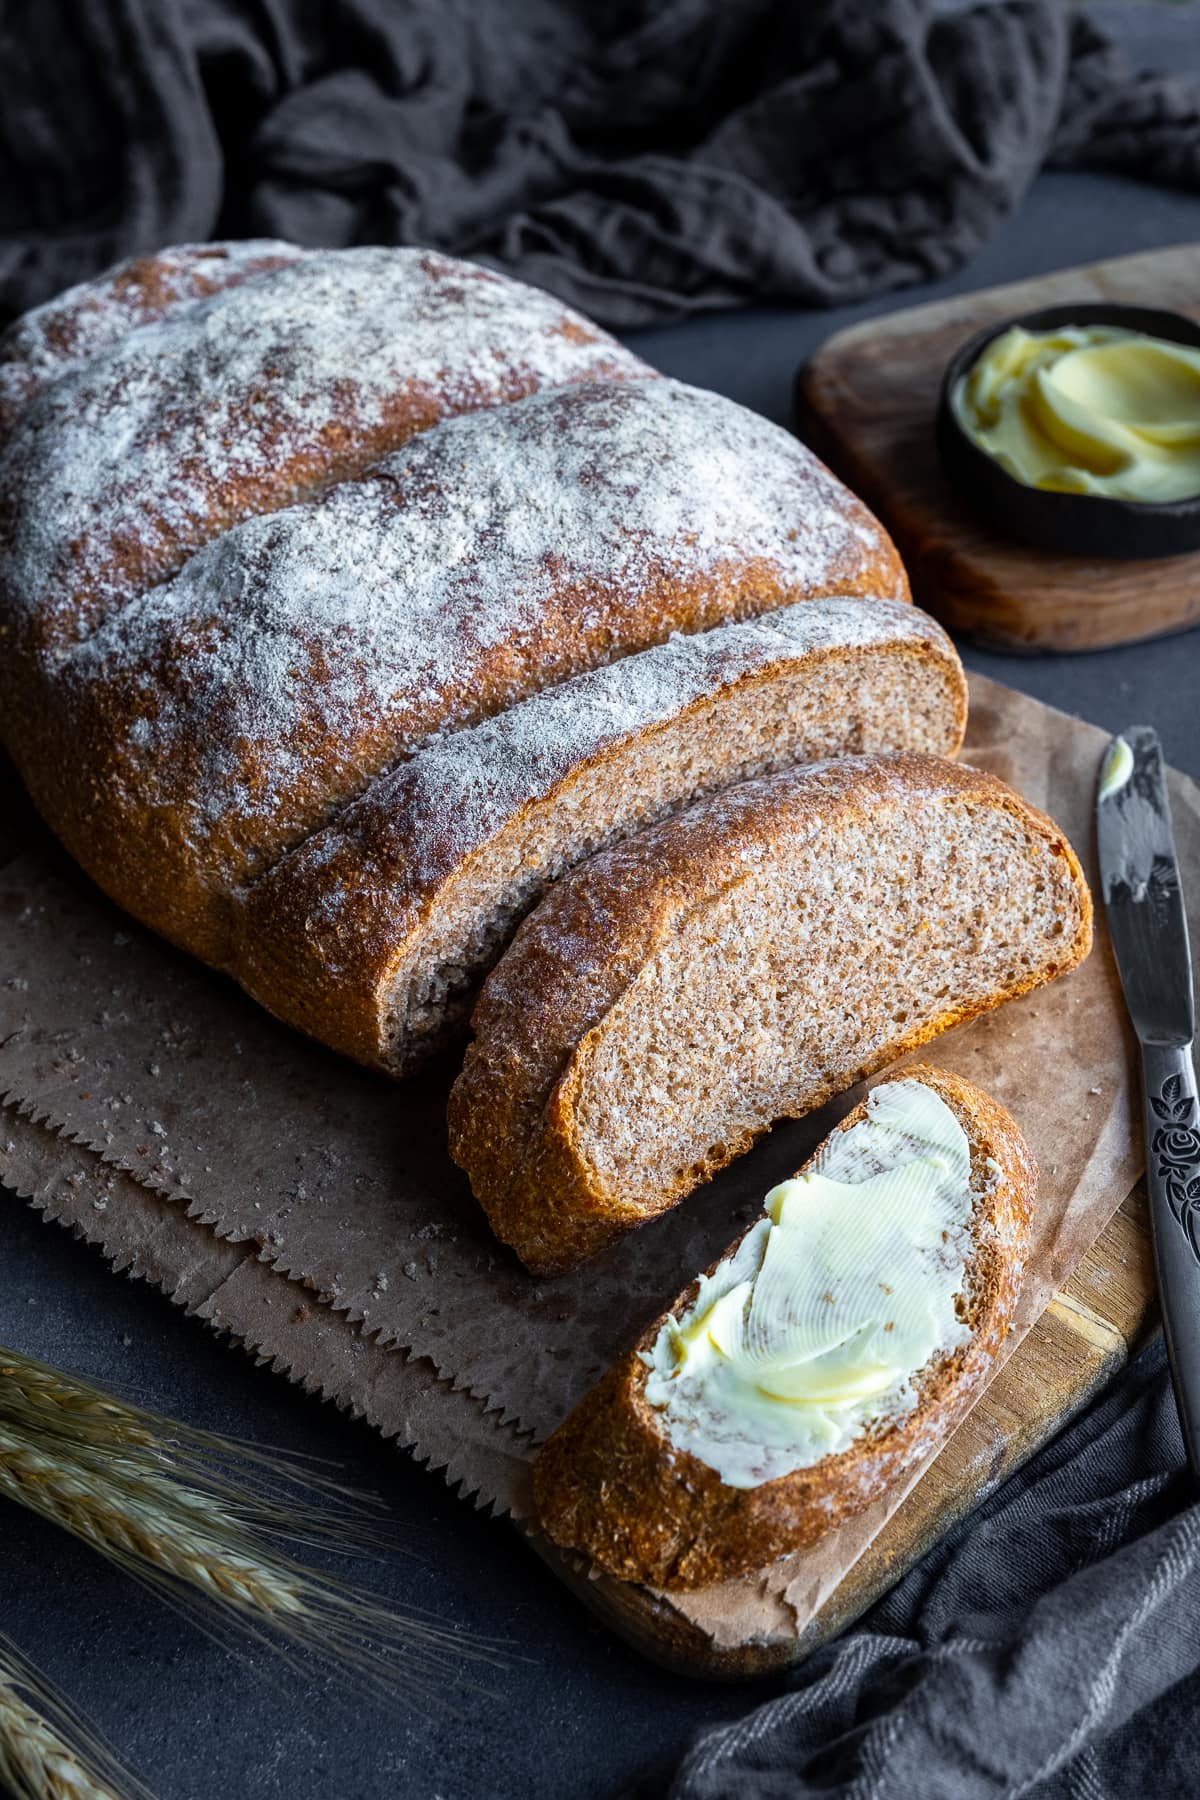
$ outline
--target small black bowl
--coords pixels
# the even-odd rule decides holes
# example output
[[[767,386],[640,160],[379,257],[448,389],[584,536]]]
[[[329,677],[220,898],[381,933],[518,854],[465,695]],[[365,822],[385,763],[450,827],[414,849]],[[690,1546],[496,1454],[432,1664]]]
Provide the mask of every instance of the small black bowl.
[[[949,363],[940,390],[936,426],[938,449],[945,473],[983,519],[994,528],[1038,547],[1073,555],[1135,559],[1172,556],[1200,549],[1200,495],[1171,502],[1134,502],[1097,495],[1056,492],[1031,487],[1010,474],[966,433],[955,415],[951,399],[958,382],[993,340],[1015,325],[1034,333],[1072,325],[1107,325],[1154,336],[1200,349],[1200,323],[1174,311],[1107,303],[1080,303],[1053,307],[1015,316],[979,333],[963,344]]]

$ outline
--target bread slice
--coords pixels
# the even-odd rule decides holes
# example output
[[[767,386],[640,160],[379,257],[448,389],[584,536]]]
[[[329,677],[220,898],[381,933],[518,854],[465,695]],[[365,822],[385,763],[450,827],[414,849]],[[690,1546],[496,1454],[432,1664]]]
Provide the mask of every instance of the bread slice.
[[[934,1353],[908,1384],[901,1404],[864,1420],[844,1449],[757,1485],[729,1486],[711,1463],[671,1440],[663,1411],[646,1398],[655,1346],[667,1318],[683,1319],[701,1291],[695,1281],[608,1372],[545,1444],[533,1469],[534,1491],[542,1527],[559,1546],[585,1553],[597,1566],[618,1577],[667,1589],[689,1589],[762,1569],[783,1554],[806,1547],[827,1531],[862,1510],[945,1441],[978,1395],[995,1364],[1019,1294],[1037,1177],[1035,1162],[1010,1115],[973,1085],[951,1073],[916,1064],[881,1082],[804,1167],[819,1167],[841,1135],[866,1119],[875,1094],[892,1081],[920,1082],[945,1102],[966,1133],[970,1156],[966,1276],[956,1308],[966,1340]]]
[[[525,922],[485,985],[473,1018],[475,1038],[449,1100],[450,1146],[498,1236],[536,1273],[565,1270],[669,1206],[739,1154],[777,1118],[801,1115],[949,1027],[1053,978],[1082,960],[1091,943],[1091,901],[1077,858],[1056,826],[995,777],[935,756],[857,756],[752,781],[728,789],[602,853],[562,878]]]
[[[403,1076],[463,1032],[476,988],[526,913],[564,869],[707,792],[776,768],[853,751],[913,749],[953,755],[962,741],[967,689],[957,655],[942,629],[907,602],[846,597],[806,601],[753,620],[683,636],[572,679],[472,728],[436,740],[374,785],[364,797],[243,893],[234,965],[248,990],[280,1017],[369,1065]]]

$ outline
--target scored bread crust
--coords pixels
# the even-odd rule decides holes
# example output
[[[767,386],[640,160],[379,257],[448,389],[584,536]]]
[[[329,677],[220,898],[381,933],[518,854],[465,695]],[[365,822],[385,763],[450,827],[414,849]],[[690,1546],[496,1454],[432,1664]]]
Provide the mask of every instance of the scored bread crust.
[[[972,1222],[973,1247],[966,1297],[971,1336],[966,1345],[932,1360],[917,1382],[917,1403],[910,1413],[876,1423],[838,1455],[751,1489],[731,1488],[701,1459],[670,1444],[645,1398],[646,1363],[666,1317],[683,1315],[698,1297],[697,1279],[608,1371],[542,1447],[532,1473],[540,1526],[560,1548],[580,1552],[610,1575],[668,1590],[688,1590],[763,1570],[782,1555],[808,1547],[826,1532],[856,1515],[944,1443],[968,1411],[995,1367],[1020,1292],[1037,1180],[1036,1161],[1006,1110],[961,1076],[921,1064],[894,1071],[886,1080],[920,1080],[942,1098],[962,1123],[970,1145],[972,1190],[979,1196]],[[847,1130],[866,1116],[865,1100],[836,1129]]]
[[[464,728],[543,688],[666,639],[825,594],[907,595],[896,552],[862,506],[787,434],[726,400],[658,379],[574,382],[435,424],[372,467],[304,502],[241,521],[76,643],[57,643],[69,594],[30,614],[54,641],[34,652],[18,630],[0,684],[9,691],[9,745],[37,805],[75,857],[112,898],[180,946],[231,972],[233,896],[435,734]],[[0,460],[0,493],[11,468]]]
[[[476,986],[514,929],[561,869],[706,792],[766,769],[858,750],[917,748],[953,756],[961,745],[966,719],[966,681],[952,644],[940,627],[906,601],[818,599],[656,646],[532,697],[483,724],[436,741],[369,789],[365,796],[246,890],[238,907],[234,961],[241,983],[276,1015],[368,1065],[402,1076],[461,1033]],[[477,927],[442,951],[449,973],[428,1021],[396,990],[437,982],[438,920],[480,890],[502,916],[500,927],[480,940]],[[667,773],[667,744],[683,752],[683,768]]]
[[[1053,978],[1081,961],[1091,947],[1092,906],[1079,861],[1058,826],[991,774],[933,756],[852,757],[743,783],[627,840],[565,875],[527,918],[484,985],[472,1019],[474,1038],[448,1102],[449,1146],[496,1232],[535,1274],[563,1272],[670,1205],[746,1150],[774,1118],[728,1131],[702,1157],[635,1202],[591,1163],[582,1144],[578,1107],[586,1072],[639,976],[659,951],[687,929],[701,930],[706,909],[746,880],[753,871],[814,839],[835,844],[839,824],[868,824],[882,806],[931,820],[938,806],[997,808],[1018,822],[1029,846],[1059,870],[1074,918],[1040,966],[1029,965],[1002,990],[967,1002],[952,992],[926,1021],[881,1035],[854,1066],[800,1086],[774,1117],[799,1116],[949,1028]]]
[[[178,316],[199,300],[299,259],[307,253],[298,246],[275,240],[241,240],[175,246],[151,255],[128,259],[90,280],[74,286],[16,319],[0,335],[0,448],[18,416],[44,386],[62,372],[90,360],[140,326]]]
[[[191,554],[242,520],[280,509],[362,473],[417,434],[444,419],[515,401],[541,389],[586,380],[653,380],[654,372],[600,329],[544,294],[479,267],[421,249],[363,248],[303,253],[139,324],[87,357],[59,368],[12,424],[0,464],[4,588],[17,644],[54,657],[179,569]]]

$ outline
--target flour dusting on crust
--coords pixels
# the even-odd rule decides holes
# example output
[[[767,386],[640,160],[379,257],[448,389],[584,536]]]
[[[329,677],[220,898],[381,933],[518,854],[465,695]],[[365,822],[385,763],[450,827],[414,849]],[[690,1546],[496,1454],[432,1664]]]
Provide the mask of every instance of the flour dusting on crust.
[[[308,253],[297,246],[269,238],[171,246],[151,256],[127,259],[96,278],[72,287],[17,319],[0,335],[0,365],[20,364],[45,381],[104,352],[141,325],[179,313],[214,293],[303,258]]]
[[[173,574],[190,554],[242,518],[287,505],[333,481],[355,476],[412,435],[442,418],[516,399],[534,390],[603,375],[650,375],[644,365],[598,329],[548,296],[468,264],[420,250],[367,248],[307,255],[129,333],[93,359],[60,375],[20,414],[0,461],[0,504],[9,519],[2,576],[18,624],[32,627],[35,642],[53,646],[85,634],[139,592]]]
[[[215,884],[237,884],[308,832],[381,770],[436,733],[470,723],[534,691],[666,637],[832,590],[871,588],[880,567],[860,542],[856,504],[803,446],[780,428],[716,395],[661,380],[588,384],[533,396],[507,407],[446,422],[317,500],[243,523],[197,554],[176,578],[136,600],[73,652],[60,672],[84,710],[129,718],[114,747],[119,787],[142,807],[172,807],[194,857],[207,857],[215,833],[226,847]]]

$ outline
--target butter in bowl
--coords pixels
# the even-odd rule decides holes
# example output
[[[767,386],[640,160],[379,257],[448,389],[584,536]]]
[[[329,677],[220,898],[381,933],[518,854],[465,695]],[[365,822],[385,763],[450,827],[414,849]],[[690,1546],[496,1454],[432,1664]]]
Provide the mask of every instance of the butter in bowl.
[[[1021,315],[979,333],[960,348],[945,371],[936,424],[939,450],[947,477],[989,526],[1028,543],[1067,554],[1132,558],[1169,556],[1200,549],[1200,324],[1181,313],[1106,303],[1077,303]]]

